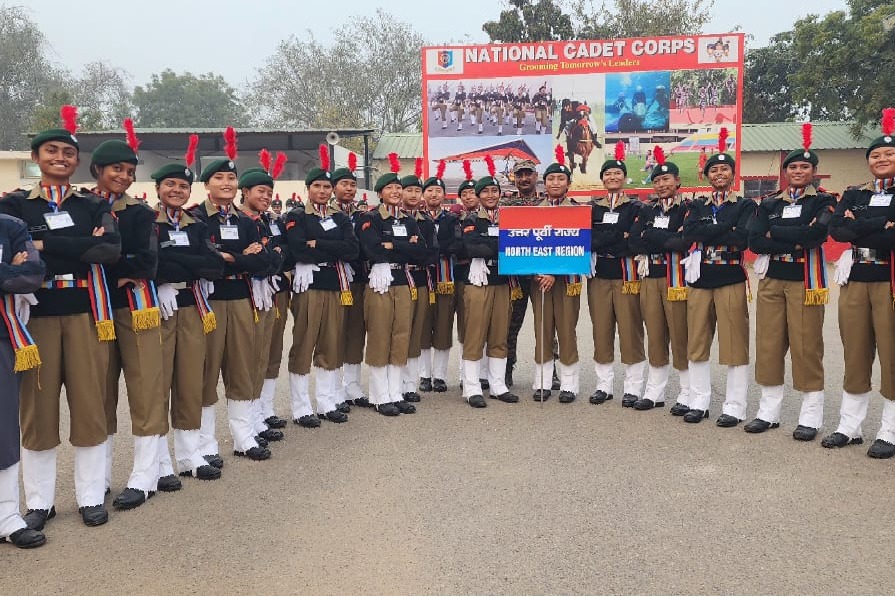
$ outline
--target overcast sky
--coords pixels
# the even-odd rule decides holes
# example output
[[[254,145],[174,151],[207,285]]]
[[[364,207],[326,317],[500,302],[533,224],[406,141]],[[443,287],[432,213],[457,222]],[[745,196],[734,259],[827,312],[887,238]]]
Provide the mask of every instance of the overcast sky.
[[[497,18],[505,3],[495,0],[379,0],[338,0],[327,2],[312,0],[157,0],[150,1],[71,0],[5,0],[12,4],[22,4],[28,8],[50,42],[52,57],[71,70],[78,71],[83,64],[102,59],[129,72],[135,85],[146,83],[150,75],[166,68],[197,73],[212,71],[222,75],[234,86],[242,86],[276,49],[278,43],[292,34],[301,37],[310,29],[319,40],[332,40],[332,29],[356,17],[372,15],[378,6],[400,20],[415,25],[424,38],[435,44],[468,39],[468,43],[488,43],[480,24]],[[808,2],[787,2],[779,0],[715,0],[713,20],[706,26],[704,33],[721,33],[739,25],[744,32],[754,35],[753,46],[765,45],[773,34],[790,29],[795,20],[810,13],[821,14],[846,8],[845,0],[812,0]]]

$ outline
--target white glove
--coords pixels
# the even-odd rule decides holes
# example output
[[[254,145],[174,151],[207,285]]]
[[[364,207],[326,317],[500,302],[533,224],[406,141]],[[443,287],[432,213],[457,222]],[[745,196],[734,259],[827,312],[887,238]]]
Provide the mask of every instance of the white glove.
[[[263,311],[267,310],[265,307],[265,302],[267,283],[265,278],[258,279],[253,277],[251,280],[252,296],[253,302],[256,309]]]
[[[272,284],[269,277],[263,280],[263,298],[264,310],[268,310],[273,309],[274,305],[274,296],[276,292],[276,288]]]
[[[383,294],[388,293],[392,280],[392,273],[389,263],[377,263],[372,265],[369,280],[369,285],[371,289],[378,293]]]
[[[770,257],[768,254],[758,254],[753,264],[753,269],[758,279],[760,280],[764,279],[767,273],[769,265]]]
[[[595,277],[595,273],[597,260],[598,257],[597,254],[592,252],[591,254],[590,267],[590,275],[589,277],[591,278]]]
[[[313,271],[319,271],[319,267],[315,264],[297,263],[294,269],[293,284],[293,291],[297,293],[305,292],[313,281]]]
[[[178,310],[177,300],[178,291],[174,288],[172,284],[162,284],[157,287],[157,294],[159,301],[159,307],[162,318],[166,320],[173,316],[174,312]]]
[[[200,290],[205,298],[206,300],[214,293],[215,287],[214,282],[209,280],[203,279],[198,279]]]
[[[847,249],[842,254],[836,263],[836,267],[833,275],[835,283],[841,286],[848,283],[853,262],[853,249]]]
[[[14,307],[16,315],[23,325],[27,325],[30,318],[30,308],[37,305],[38,301],[33,293],[26,294],[15,294],[15,305]]]
[[[268,283],[272,289],[272,293],[275,294],[280,291],[282,287],[280,284],[283,278],[279,275],[273,275],[268,278]]]
[[[488,283],[488,275],[490,271],[483,258],[473,258],[470,263],[468,281],[475,286],[486,286]]]
[[[685,270],[685,281],[688,283],[694,283],[700,278],[701,272],[701,258],[702,260],[701,250],[696,249],[690,255],[682,260]]]
[[[636,255],[634,258],[637,264],[637,272],[640,277],[646,277],[649,275],[650,267],[649,260],[646,255]]]
[[[349,282],[349,284],[354,282],[355,272],[353,268],[350,264],[346,262],[342,262],[345,269],[347,281]]]

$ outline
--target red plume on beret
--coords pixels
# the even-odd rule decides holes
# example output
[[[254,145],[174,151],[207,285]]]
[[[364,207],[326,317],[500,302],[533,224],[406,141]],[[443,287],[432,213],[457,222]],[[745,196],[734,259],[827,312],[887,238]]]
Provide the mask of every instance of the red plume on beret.
[[[348,156],[348,169],[352,174],[357,168],[357,156],[354,152],[350,152]]]
[[[329,150],[328,146],[324,144],[321,144],[318,149],[320,164],[320,168],[325,171],[328,171],[330,167]]]
[[[262,148],[259,152],[259,162],[266,173],[271,173],[271,154],[266,148]]]
[[[189,137],[189,142],[187,150],[184,157],[187,167],[191,167],[195,161],[195,156],[199,141],[199,136],[196,134],[191,134]]]
[[[423,173],[423,159],[418,157],[415,161],[415,176],[420,179]]]
[[[661,166],[666,163],[666,157],[664,151],[660,146],[656,145],[654,148],[653,155],[656,161],[657,165]]]
[[[136,135],[132,118],[127,118],[123,121],[123,125],[126,132],[126,141],[128,145],[136,155],[140,142]]]
[[[807,122],[802,125],[803,148],[806,152],[810,149],[812,142],[812,124],[809,122]]]
[[[723,153],[727,151],[728,128],[724,127],[719,130],[718,139],[718,149],[719,153]]]
[[[614,155],[615,160],[620,161],[624,161],[625,157],[625,145],[623,141],[618,141],[615,146]]]
[[[464,172],[465,178],[468,182],[468,180],[472,180],[473,176],[471,163],[469,159],[463,160],[462,165]]]
[[[77,123],[77,107],[70,105],[63,105],[60,109],[60,116],[63,122],[63,126],[70,134],[74,135],[77,131],[78,126]]]
[[[446,164],[444,160],[440,160],[437,167],[436,175],[436,179],[443,179],[443,176],[446,168]]]
[[[237,136],[235,130],[232,126],[228,126],[225,131],[224,135],[225,143],[225,151],[230,161],[235,161],[237,157]]]
[[[882,114],[881,127],[884,135],[891,136],[895,130],[895,108],[890,107],[883,109]]]
[[[390,165],[390,171],[396,175],[400,170],[400,161],[397,153],[393,152],[388,154],[388,157]]]
[[[484,158],[490,177],[494,178],[496,175],[496,169],[495,164],[493,158],[490,154],[486,154]]]
[[[563,149],[561,145],[557,144],[555,147],[555,154],[556,162],[561,165],[565,165],[565,154]]]
[[[288,158],[286,154],[282,152],[278,151],[276,157],[275,163],[272,170],[271,174],[272,178],[277,179],[281,175],[283,171]]]

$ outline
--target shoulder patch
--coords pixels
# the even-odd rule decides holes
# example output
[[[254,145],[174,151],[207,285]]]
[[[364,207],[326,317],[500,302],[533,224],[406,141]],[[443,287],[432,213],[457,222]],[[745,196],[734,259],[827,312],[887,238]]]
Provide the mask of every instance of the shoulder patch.
[[[290,220],[285,223],[285,227],[288,231],[296,225],[296,222],[293,220]]]
[[[466,226],[463,228],[463,232],[466,233],[474,231],[477,228],[473,225],[469,225],[471,226]]]
[[[372,226],[372,222],[368,221],[367,221],[363,223],[361,227],[361,230],[366,230]]]

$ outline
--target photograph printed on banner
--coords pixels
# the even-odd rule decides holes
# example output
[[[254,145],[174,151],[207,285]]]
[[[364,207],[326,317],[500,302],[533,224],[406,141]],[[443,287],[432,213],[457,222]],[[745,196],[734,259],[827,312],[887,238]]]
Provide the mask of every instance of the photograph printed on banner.
[[[582,189],[602,186],[599,176],[599,166],[604,159],[605,141],[605,76],[601,74],[558,76],[554,81],[554,96],[556,105],[553,122],[554,141],[563,147],[566,157],[566,163],[572,171],[572,180],[571,189]]]
[[[672,93],[670,115],[670,129],[675,130],[688,130],[696,126],[721,125],[731,126],[736,123],[738,89],[737,76],[737,69],[733,68],[720,69],[680,70],[671,72],[671,89]]]
[[[669,91],[671,75],[670,71],[646,71],[629,73],[613,73],[605,75],[605,129],[607,133],[667,132],[669,127]]]

